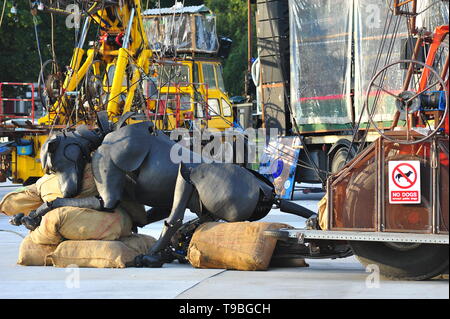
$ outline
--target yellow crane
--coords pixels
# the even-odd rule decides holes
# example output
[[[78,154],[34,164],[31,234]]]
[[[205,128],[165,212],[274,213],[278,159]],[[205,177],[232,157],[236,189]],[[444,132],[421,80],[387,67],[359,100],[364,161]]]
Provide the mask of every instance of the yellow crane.
[[[4,170],[10,170],[12,182],[30,184],[43,175],[39,160],[40,147],[53,130],[65,129],[79,124],[96,125],[96,112],[107,109],[110,120],[114,122],[127,112],[134,111],[138,113],[137,118],[128,121],[152,120],[159,129],[168,131],[181,127],[191,127],[194,121],[199,122],[202,128],[214,128],[222,131],[233,126],[233,117],[232,106],[224,87],[220,59],[210,55],[196,55],[200,45],[184,50],[182,56],[172,55],[167,56],[156,50],[154,43],[149,43],[155,30],[150,29],[143,23],[164,18],[144,14],[139,0],[90,0],[77,2],[79,6],[75,12],[65,9],[63,5],[39,2],[40,6],[33,9],[48,13],[72,15],[73,21],[79,21],[80,27],[79,36],[69,65],[63,71],[54,58],[42,64],[38,85],[38,94],[47,113],[38,120],[38,125],[31,130],[14,131],[13,136],[18,136],[32,150],[25,155],[20,153],[21,147],[14,147],[8,156],[1,156]],[[169,9],[168,17],[185,17],[193,25],[198,25],[198,17],[206,16],[207,21],[214,26],[213,35],[217,38],[215,31],[215,16],[205,7],[201,6],[198,12],[193,13],[183,9]],[[97,38],[88,42],[89,30],[97,26]],[[180,72],[186,72],[187,77],[183,79],[177,77]],[[210,53],[218,52],[219,40],[217,44]],[[156,90],[151,94],[151,82]],[[189,25],[178,26],[191,30]]]

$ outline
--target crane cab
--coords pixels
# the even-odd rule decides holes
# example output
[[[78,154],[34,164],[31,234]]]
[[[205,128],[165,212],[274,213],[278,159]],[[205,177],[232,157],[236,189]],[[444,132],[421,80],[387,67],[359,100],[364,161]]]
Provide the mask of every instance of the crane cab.
[[[196,123],[202,126],[219,130],[224,130],[231,127],[233,122],[232,106],[224,85],[222,70],[222,66],[219,60],[210,58],[197,58],[179,61],[169,60],[163,60],[154,66],[154,76],[145,81],[144,88],[150,119],[155,121],[159,129],[171,130],[182,127],[189,129]]]

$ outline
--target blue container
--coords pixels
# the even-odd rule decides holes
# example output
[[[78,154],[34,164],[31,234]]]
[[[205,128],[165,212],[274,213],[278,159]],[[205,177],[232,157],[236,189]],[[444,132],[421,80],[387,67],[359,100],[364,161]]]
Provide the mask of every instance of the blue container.
[[[33,142],[29,140],[21,139],[19,144],[16,146],[17,150],[17,154],[21,156],[31,156],[33,153]]]

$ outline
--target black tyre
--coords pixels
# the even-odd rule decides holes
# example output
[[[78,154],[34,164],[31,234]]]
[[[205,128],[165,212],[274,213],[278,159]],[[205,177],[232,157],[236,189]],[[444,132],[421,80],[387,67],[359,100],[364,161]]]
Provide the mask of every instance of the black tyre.
[[[350,150],[346,147],[340,147],[336,152],[332,158],[330,170],[331,173],[335,173],[339,172],[346,163],[346,160],[349,161],[354,157],[352,155],[348,155],[349,151]]]
[[[350,246],[360,262],[365,266],[372,264],[378,265],[382,276],[390,279],[405,280],[426,280],[441,274],[448,268],[449,262],[449,245],[429,244],[382,243],[380,242],[350,242]]]

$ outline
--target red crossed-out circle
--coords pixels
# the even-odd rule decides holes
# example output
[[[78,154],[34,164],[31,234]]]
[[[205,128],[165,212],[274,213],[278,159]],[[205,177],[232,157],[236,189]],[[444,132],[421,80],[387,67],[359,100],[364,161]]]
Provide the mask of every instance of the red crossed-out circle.
[[[415,184],[417,181],[417,173],[414,167],[411,165],[407,163],[401,163],[394,168],[392,174],[392,179],[395,185],[400,188],[402,189],[406,189],[410,188],[415,185]],[[406,181],[411,185],[407,186],[404,186],[400,185],[396,182],[395,175],[396,172],[399,172],[402,176],[402,177],[406,179]],[[413,170],[414,175],[414,179],[415,180],[411,181],[408,176],[406,176],[404,172],[400,170],[400,166],[401,168],[402,166],[406,166]]]

